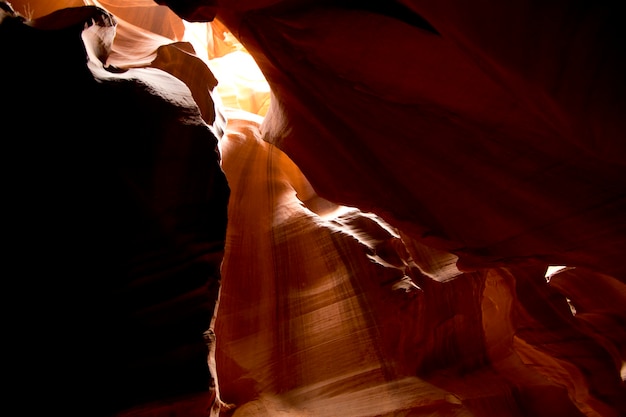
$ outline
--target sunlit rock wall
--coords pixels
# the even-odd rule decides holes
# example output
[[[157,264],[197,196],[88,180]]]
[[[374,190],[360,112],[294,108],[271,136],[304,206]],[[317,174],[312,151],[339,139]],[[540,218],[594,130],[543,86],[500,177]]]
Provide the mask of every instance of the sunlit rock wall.
[[[180,25],[171,16],[159,23],[143,17],[162,14],[162,6],[137,1],[128,8],[113,0],[99,4],[114,9],[119,22],[115,39],[105,61],[141,80],[139,67],[161,68],[154,91],[164,93],[185,84],[184,99],[173,107],[203,116],[219,139],[222,168],[230,189],[217,316],[212,316],[216,338],[215,355],[180,353],[179,360],[204,357],[202,366],[188,368],[176,361],[141,365],[151,348],[136,336],[116,350],[126,367],[120,369],[117,357],[105,362],[122,375],[142,376],[139,392],[84,394],[84,402],[102,401],[105,411],[127,407],[123,415],[208,415],[212,398],[172,400],[172,395],[195,392],[194,377],[207,382],[206,392],[216,396],[211,416],[535,416],[620,416],[626,413],[623,367],[626,360],[626,278],[622,259],[625,249],[624,91],[623,33],[610,8],[579,2],[451,3],[443,6],[417,1],[365,5],[355,2],[255,2],[165,1],[181,18],[212,21],[202,52],[181,41]],[[226,29],[250,52],[267,78],[272,92],[270,107],[230,88],[235,77],[227,77],[227,99],[215,110],[206,94],[221,82],[193,54],[210,59],[227,57],[232,47],[220,33]],[[125,115],[130,137],[141,137],[145,126],[168,126],[172,139],[162,156],[178,152],[179,125],[167,118],[146,119]],[[51,49],[18,58],[35,68],[63,51]],[[169,187],[171,193],[193,183],[201,162]],[[153,382],[154,372],[174,376],[165,392]],[[80,107],[81,131],[100,132]],[[91,266],[82,244],[71,258]],[[212,392],[208,363],[216,366],[219,383]],[[203,323],[218,294],[213,285],[203,316]],[[103,314],[98,322],[108,329],[120,323]],[[25,113],[13,107],[11,116],[27,126]],[[206,224],[213,224],[216,212],[197,213]],[[170,178],[146,169],[145,181]],[[138,214],[132,224],[154,218],[149,210]],[[569,266],[546,279],[549,265]],[[84,63],[66,59],[60,73]],[[67,113],[56,107],[47,120],[58,120]],[[98,369],[82,372],[83,380],[93,382]],[[25,97],[39,97],[39,84],[34,83]],[[184,337],[166,332],[163,336],[178,344]],[[93,352],[82,351],[84,363],[94,363]],[[155,290],[145,285],[136,294],[150,296]],[[102,226],[109,241],[117,241],[110,227]],[[50,302],[44,306],[54,314],[61,309]],[[47,166],[45,172],[60,173],[60,168]],[[128,302],[132,309],[142,304],[137,299]],[[65,74],[65,85],[77,78]],[[35,138],[47,131],[37,126]],[[152,197],[163,202],[160,189]],[[77,225],[73,216],[63,224]],[[124,200],[113,194],[108,202]],[[188,333],[199,335],[200,325]],[[85,343],[80,335],[69,339]]]
[[[618,416],[623,408],[623,384],[619,372],[623,358],[623,308],[612,301],[601,307],[577,290],[583,283],[572,279],[569,293],[565,282],[574,270],[591,279],[587,272],[577,269],[556,273],[547,285],[545,267],[485,268],[440,280],[426,274],[410,255],[400,233],[376,215],[326,202],[314,192],[303,174],[283,152],[262,140],[261,119],[239,114],[229,116],[230,124],[220,144],[225,172],[233,191],[229,207],[229,222],[223,271],[224,280],[216,322],[217,362],[222,400],[235,405],[234,416],[337,416],[426,415],[449,416]],[[611,277],[599,277],[594,290],[624,302],[625,286]],[[571,312],[574,304],[589,312]]]
[[[624,411],[623,365],[625,354],[620,325],[626,316],[623,306],[600,306],[584,300],[582,280],[569,280],[559,286],[545,282],[547,265],[567,265],[591,282],[597,280],[596,293],[612,292],[620,301],[625,299],[623,255],[625,248],[623,136],[624,54],[617,43],[624,38],[611,9],[584,4],[519,2],[507,5],[454,3],[443,10],[420,1],[369,6],[354,2],[314,3],[239,2],[227,5],[214,2],[215,9],[197,8],[189,19],[221,19],[255,57],[271,85],[275,99],[256,135],[288,154],[321,197],[379,215],[395,227],[415,265],[414,277],[432,308],[414,313],[426,325],[412,327],[409,318],[365,307],[373,317],[395,323],[396,329],[373,344],[385,347],[385,340],[413,340],[413,345],[392,344],[397,350],[382,355],[406,371],[447,390],[466,408],[438,409],[438,415],[453,415],[461,409],[476,415],[621,415]],[[325,405],[310,405],[287,385],[268,386],[246,359],[255,348],[271,358],[285,343],[316,330],[297,326],[298,311],[281,309],[270,302],[277,340],[273,348],[255,343],[253,327],[267,323],[260,318],[232,337],[225,329],[222,393],[246,401],[257,398],[241,415],[272,413],[283,406],[295,413],[322,415],[353,410],[330,390]],[[305,364],[291,372],[301,376],[302,386],[324,386],[316,369],[307,373]],[[276,255],[279,260],[269,282],[293,273],[293,262]],[[324,347],[304,351],[311,355],[301,362],[319,363]],[[369,410],[354,410],[356,415],[385,415],[372,403]],[[353,320],[350,313],[334,319],[337,327]],[[284,298],[301,300],[305,297],[295,288]],[[349,373],[336,365],[333,376],[341,380]],[[262,369],[288,366],[266,361],[259,364]],[[240,385],[226,386],[233,378],[228,372],[234,372]],[[298,259],[296,245],[285,258]],[[363,391],[343,386],[357,398]],[[280,194],[278,186],[269,188],[268,193]],[[171,8],[185,16],[174,0]],[[355,251],[350,264],[363,257]],[[304,356],[296,346],[289,353]],[[276,204],[276,213],[282,213],[283,203]],[[232,345],[238,354],[226,353]],[[290,227],[275,224],[272,230]],[[409,410],[410,402],[398,401]],[[219,310],[227,316],[227,305]]]

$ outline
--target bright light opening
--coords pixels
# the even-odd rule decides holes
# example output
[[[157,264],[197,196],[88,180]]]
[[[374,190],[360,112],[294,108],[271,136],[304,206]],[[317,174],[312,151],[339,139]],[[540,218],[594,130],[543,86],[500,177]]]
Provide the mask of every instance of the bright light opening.
[[[270,87],[257,64],[241,43],[237,40],[227,28],[218,21],[203,23],[192,23],[184,21],[185,33],[183,40],[192,44],[198,57],[204,61],[218,80],[216,92],[220,97],[224,107],[242,110],[262,116],[266,115],[270,102]]]
[[[564,266],[560,265],[561,266],[549,266],[544,276],[547,282],[550,282],[551,277],[557,273],[567,268],[568,267]]]

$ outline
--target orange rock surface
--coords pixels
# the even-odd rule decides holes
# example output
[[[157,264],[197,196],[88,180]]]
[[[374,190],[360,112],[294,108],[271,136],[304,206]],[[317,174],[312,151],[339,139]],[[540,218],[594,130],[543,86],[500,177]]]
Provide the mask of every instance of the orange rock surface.
[[[22,272],[8,288],[16,307],[36,318],[11,324],[8,339],[25,368],[14,377],[36,394],[48,385],[46,407],[70,415],[129,416],[466,417],[618,417],[626,415],[626,188],[624,31],[611,7],[587,2],[428,2],[416,0],[370,3],[353,2],[176,0],[28,1],[0,2],[1,75],[9,87],[1,100],[3,116],[23,129],[24,135],[6,133],[9,159],[6,191],[12,264]],[[45,351],[57,360],[37,363],[37,339],[54,342]],[[259,65],[245,73],[243,62]]]

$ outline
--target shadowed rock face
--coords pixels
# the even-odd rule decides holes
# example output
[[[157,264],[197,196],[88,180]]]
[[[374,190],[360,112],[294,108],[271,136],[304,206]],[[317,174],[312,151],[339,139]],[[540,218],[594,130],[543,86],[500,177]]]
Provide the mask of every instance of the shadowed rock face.
[[[3,167],[4,235],[8,242],[6,267],[12,277],[3,284],[12,310],[5,339],[11,358],[20,364],[15,386],[36,392],[37,401],[21,408],[42,407],[69,415],[108,415],[135,405],[176,396],[207,392],[211,382],[203,333],[209,328],[218,292],[226,226],[226,211],[229,189],[221,169],[216,136],[202,117],[186,85],[166,72],[153,68],[106,70],[93,53],[114,29],[115,20],[105,11],[90,7],[57,12],[54,16],[28,23],[6,12],[0,26],[3,134]]]
[[[15,277],[4,284],[14,297],[10,343],[21,352],[25,368],[16,378],[36,393],[53,384],[71,397],[52,393],[50,407],[72,414],[135,416],[198,415],[344,417],[405,416],[618,417],[625,414],[626,310],[626,211],[624,35],[612,9],[585,2],[449,2],[397,1],[365,6],[358,2],[161,0],[124,6],[109,0],[112,15],[90,6],[26,21],[7,9],[0,26],[3,80],[2,113],[18,129],[5,132],[7,232]],[[184,19],[223,23],[254,57],[270,84],[273,99],[265,117],[214,105],[211,94],[217,80],[180,37],[180,25],[164,5]],[[218,337],[208,353],[202,334],[210,327]],[[567,269],[545,278],[548,265],[567,265]]]

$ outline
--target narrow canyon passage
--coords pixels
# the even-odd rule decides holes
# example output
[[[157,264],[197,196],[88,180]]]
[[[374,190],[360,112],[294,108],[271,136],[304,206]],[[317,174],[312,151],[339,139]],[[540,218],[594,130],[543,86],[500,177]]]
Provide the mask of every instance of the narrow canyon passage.
[[[67,415],[106,417],[286,416],[307,417],[493,417],[619,417],[626,412],[626,266],[626,170],[624,166],[624,71],[623,32],[610,7],[583,2],[529,1],[434,4],[417,0],[394,1],[368,8],[352,2],[152,0],[19,0],[0,3],[2,116],[20,129],[2,131],[7,145],[4,184],[12,277],[6,278],[11,312],[7,342],[21,369],[11,381],[41,400],[20,404],[26,413],[38,404]]]

